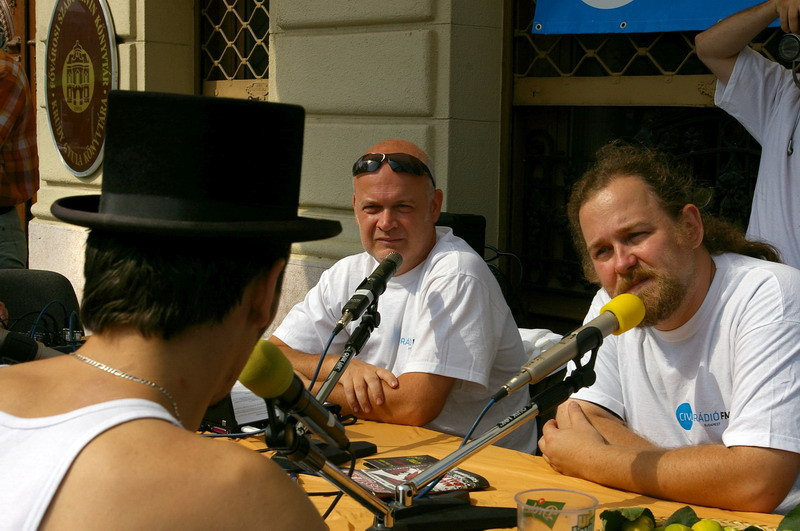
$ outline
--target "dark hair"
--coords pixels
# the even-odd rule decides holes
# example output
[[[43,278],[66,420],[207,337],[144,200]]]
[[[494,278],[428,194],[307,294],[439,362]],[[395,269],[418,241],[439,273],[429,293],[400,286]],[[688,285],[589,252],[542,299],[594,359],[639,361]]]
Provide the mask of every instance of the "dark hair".
[[[118,327],[136,327],[145,338],[154,336],[169,339],[195,325],[221,322],[242,299],[246,286],[261,275],[266,274],[277,261],[288,256],[290,243],[275,244],[262,240],[181,238],[108,232],[95,229],[90,232],[86,245],[85,284],[81,312],[82,323],[96,334]]]
[[[579,211],[583,204],[617,178],[625,176],[638,176],[657,196],[663,209],[673,221],[678,221],[684,206],[695,203],[702,211],[708,200],[695,186],[689,170],[667,154],[658,150],[615,141],[598,150],[596,161],[573,186],[567,209],[571,232],[587,278],[593,279],[595,275],[579,222]],[[747,240],[743,232],[733,224],[703,212],[702,217],[704,228],[703,246],[713,255],[731,252],[780,263],[779,253],[774,247],[764,242]]]

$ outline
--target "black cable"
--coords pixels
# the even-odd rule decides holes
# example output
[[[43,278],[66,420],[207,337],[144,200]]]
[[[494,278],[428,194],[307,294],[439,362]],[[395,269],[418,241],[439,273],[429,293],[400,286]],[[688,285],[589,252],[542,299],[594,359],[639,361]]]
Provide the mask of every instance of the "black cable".
[[[65,318],[68,314],[68,311],[65,305],[62,301],[58,300],[51,300],[41,309],[36,318],[30,331],[29,336],[35,339],[35,333],[39,323],[49,307],[54,304],[60,305],[63,310]],[[58,322],[55,322],[56,327]]]
[[[308,391],[312,392],[313,387],[319,375],[324,360],[335,336],[336,336],[336,332],[332,332],[321,354],[313,375],[311,379],[308,387]]]
[[[78,316],[77,312],[73,310],[70,314],[68,322],[68,337],[64,339],[66,339],[66,344],[72,347],[73,352],[80,346],[82,337],[76,340],[75,338],[77,330],[75,326],[78,322]],[[81,337],[82,335],[82,329],[81,331]]]
[[[491,407],[495,404],[496,400],[492,397],[478,416],[469,430],[464,437],[459,447],[460,448],[469,442],[470,438],[480,422]]]
[[[22,322],[28,317],[36,315],[40,312],[37,311],[32,311],[26,313],[19,317],[11,318],[8,319],[8,322],[12,324],[6,328],[10,331],[16,331],[13,330],[16,325]],[[25,331],[28,332],[30,331]]]
[[[483,260],[488,263],[496,260],[501,257],[511,257],[515,259],[518,265],[518,277],[516,283],[512,288],[517,289],[522,284],[523,278],[523,272],[524,268],[523,263],[520,257],[513,253],[500,251],[492,245],[486,244],[484,248],[491,250],[495,254],[490,257]]]
[[[335,499],[331,503],[326,512],[321,516],[324,521],[330,514],[338,503],[342,497],[344,493],[343,491],[339,491],[336,495]],[[350,465],[348,473],[349,478],[353,476],[356,459],[356,457],[353,452],[352,449],[348,449],[348,453],[350,456]]]

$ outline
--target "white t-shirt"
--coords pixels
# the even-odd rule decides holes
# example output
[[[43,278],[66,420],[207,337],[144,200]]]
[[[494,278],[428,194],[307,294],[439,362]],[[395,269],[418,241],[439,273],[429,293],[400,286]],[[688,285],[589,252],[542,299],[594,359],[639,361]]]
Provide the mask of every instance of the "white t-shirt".
[[[158,418],[181,426],[160,404],[142,399],[121,399],[96,404],[58,415],[36,418],[21,418],[0,412],[0,490],[0,512],[3,528],[19,530],[34,530],[38,528],[54,496],[75,459],[85,447],[101,433],[122,423],[141,418]]]
[[[699,309],[687,323],[675,330],[662,332],[651,327],[634,329],[617,336],[608,336],[600,348],[596,362],[597,382],[590,387],[580,390],[573,396],[605,407],[623,419],[632,430],[665,448],[714,443],[728,446],[754,446],[800,452],[800,271],[785,265],[767,262],[735,254],[723,254],[714,258],[717,269],[708,293]],[[789,494],[776,511],[785,513],[800,502],[800,481],[799,477]],[[610,297],[601,289],[595,297],[586,321],[595,317]]]
[[[450,377],[456,380],[440,414],[425,427],[463,437],[492,395],[527,362],[518,328],[496,280],[482,258],[447,227],[437,227],[437,242],[425,261],[410,271],[390,279],[384,293],[378,298],[378,309],[381,319],[358,356],[359,360],[390,370],[397,376],[410,372],[420,372]],[[362,280],[374,270],[378,262],[366,252],[340,260],[323,273],[319,282],[288,314],[273,334],[294,349],[312,354],[321,352],[341,314],[341,310]],[[476,436],[530,402],[528,392],[522,390],[501,400],[491,408],[472,436]],[[496,444],[531,453],[536,449],[535,420],[531,420],[500,440]],[[328,354],[340,354],[358,322],[352,322],[336,338],[328,350]]]
[[[800,269],[800,156],[800,130],[797,126],[797,121],[800,116],[800,88],[796,87],[789,70],[747,47],[738,56],[734,69],[727,85],[718,81],[715,99],[715,103],[739,121],[762,146],[758,177],[754,193],[751,214],[747,236],[772,243],[780,252],[783,262]],[[787,154],[788,142],[794,137],[794,152],[791,156]]]

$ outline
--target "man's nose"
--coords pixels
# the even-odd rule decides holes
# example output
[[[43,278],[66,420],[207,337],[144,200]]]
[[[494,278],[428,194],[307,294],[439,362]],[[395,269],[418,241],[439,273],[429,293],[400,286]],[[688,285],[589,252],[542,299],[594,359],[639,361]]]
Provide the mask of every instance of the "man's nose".
[[[615,272],[619,274],[623,274],[627,273],[637,265],[638,259],[634,253],[631,250],[624,246],[620,246],[615,249],[614,260]]]
[[[394,214],[392,210],[387,208],[382,211],[379,217],[378,221],[377,226],[380,230],[384,232],[388,232],[396,226],[396,219]]]

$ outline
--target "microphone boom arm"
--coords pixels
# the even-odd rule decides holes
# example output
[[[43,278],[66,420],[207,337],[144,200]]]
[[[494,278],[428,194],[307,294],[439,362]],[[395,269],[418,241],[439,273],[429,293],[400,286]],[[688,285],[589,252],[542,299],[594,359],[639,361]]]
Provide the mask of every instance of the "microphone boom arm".
[[[592,385],[596,378],[594,368],[597,352],[603,341],[603,336],[598,329],[590,327],[580,331],[579,335],[588,335],[579,340],[597,344],[591,348],[590,360],[582,366],[579,359],[575,359],[577,368],[561,382],[544,391],[532,399],[529,405],[522,408],[482,434],[423,471],[412,479],[396,487],[395,495],[397,503],[403,506],[410,506],[415,496],[423,487],[442,476],[457,466],[477,451],[507,435],[532,418],[555,407],[564,402],[578,389]],[[538,406],[537,402],[542,403],[543,407]]]

